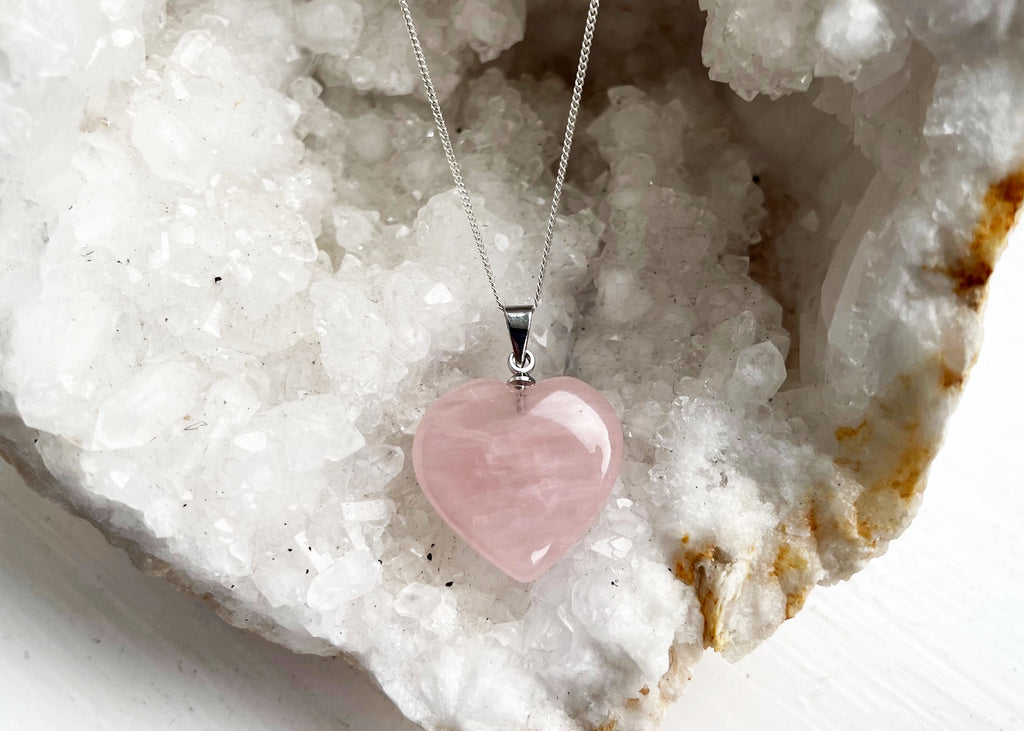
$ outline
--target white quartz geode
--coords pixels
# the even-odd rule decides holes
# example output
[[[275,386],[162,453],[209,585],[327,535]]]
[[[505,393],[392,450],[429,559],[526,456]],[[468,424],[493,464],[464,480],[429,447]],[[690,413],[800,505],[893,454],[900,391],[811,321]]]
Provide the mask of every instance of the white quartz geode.
[[[407,455],[419,416],[437,395],[469,377],[501,377],[508,346],[423,102],[397,3],[389,0],[50,0],[16,0],[0,8],[0,451],[38,487],[96,523],[144,567],[208,598],[225,618],[303,652],[344,653],[366,668],[409,718],[429,729],[651,729],[706,647],[738,658],[799,610],[810,587],[847,578],[903,530],[915,510],[947,416],[978,350],[985,283],[1024,195],[1024,10],[1011,0],[715,0],[604,4],[564,207],[532,343],[544,376],[568,371],[600,389],[620,411],[627,437],[623,473],[599,521],[572,552],[532,586],[507,579],[455,538],[419,493]],[[522,301],[531,292],[584,1],[440,0],[414,6],[505,300]]]

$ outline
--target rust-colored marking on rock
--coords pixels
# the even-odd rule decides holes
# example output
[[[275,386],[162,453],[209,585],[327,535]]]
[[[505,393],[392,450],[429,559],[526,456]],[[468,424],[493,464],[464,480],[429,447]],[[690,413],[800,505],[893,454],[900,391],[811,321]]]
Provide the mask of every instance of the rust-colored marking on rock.
[[[844,426],[838,427],[835,432],[837,443],[845,449],[842,454],[836,455],[833,462],[840,467],[846,467],[858,472],[861,468],[861,461],[851,456],[855,454],[863,454],[864,446],[873,438],[873,430],[866,420],[862,420],[856,427]]]
[[[985,299],[985,287],[998,257],[1005,245],[1007,236],[1013,225],[1024,198],[1024,171],[1018,171],[1007,176],[990,186],[984,197],[984,213],[975,228],[967,253],[942,270],[948,276],[952,279],[954,292],[972,309],[979,310]]]
[[[915,372],[902,374],[883,392],[876,395],[866,418],[858,427],[836,431],[837,452],[833,461],[838,467],[851,471],[848,477],[863,485],[862,491],[854,500],[851,510],[829,511],[836,522],[823,526],[826,534],[839,532],[861,546],[873,551],[899,534],[906,526],[915,498],[924,486],[924,476],[937,448],[938,436],[934,416],[929,409],[940,381],[953,376],[942,376],[943,361],[929,358]],[[818,520],[824,517],[819,511]]]
[[[792,619],[802,608],[806,601],[810,588],[805,586],[786,594],[786,619]]]
[[[848,427],[844,426],[836,429],[835,434],[837,441],[841,442],[850,440],[860,435],[867,425],[867,420],[862,420],[860,424],[855,427]]]
[[[852,473],[848,476],[865,486],[862,493],[855,499],[852,512],[812,505],[808,519],[815,539],[837,545],[846,544],[854,550],[865,548],[874,552],[905,529],[917,494],[924,488],[926,471],[937,450],[938,432],[936,394],[960,391],[973,364],[950,363],[941,355],[920,365],[914,372],[901,375],[882,393],[875,395],[866,419],[858,425],[837,428],[835,466]],[[954,293],[968,306],[978,311],[984,301],[990,276],[1024,202],[1024,170],[1019,170],[992,184],[985,193],[982,213],[962,256],[944,268],[933,268],[951,278]]]
[[[798,613],[805,603],[810,586],[805,585],[803,577],[809,566],[807,558],[802,552],[794,548],[790,544],[781,543],[775,561],[769,575],[777,578],[786,597],[786,619],[790,619]]]
[[[720,631],[722,612],[721,599],[714,593],[707,570],[701,565],[697,571],[697,582],[696,587],[701,613],[704,619],[703,635],[702,639],[705,648],[711,648],[720,653],[725,646],[726,642]]]
[[[703,640],[705,646],[721,651],[725,643],[718,630],[721,622],[721,602],[714,590],[714,577],[717,573],[716,569],[722,567],[731,562],[729,558],[719,547],[712,543],[707,543],[700,549],[686,548],[690,541],[689,536],[684,536],[680,541],[680,552],[677,556],[674,565],[674,573],[679,580],[695,589],[704,621]]]
[[[857,526],[858,534],[872,545],[880,538],[892,539],[897,532],[897,527],[881,524],[876,516],[893,512],[883,509],[884,504],[891,503],[894,497],[908,504],[924,484],[924,475],[935,454],[936,445],[924,445],[917,437],[915,423],[907,427],[911,433],[907,446],[901,453],[893,469],[886,478],[874,482],[854,501],[858,517]],[[905,514],[905,510],[899,514]]]
[[[625,703],[625,709],[633,711],[637,711],[641,709],[642,698],[638,697],[629,697]],[[650,692],[650,688],[645,685],[638,692],[639,696],[648,696]]]
[[[788,572],[806,570],[808,566],[808,562],[805,556],[787,543],[782,543],[779,547],[776,559],[770,574],[776,577]]]
[[[897,398],[879,401],[879,409],[884,417],[901,419],[906,444],[884,476],[875,478],[855,502],[858,534],[870,545],[894,537],[900,528],[899,521],[891,518],[883,522],[879,516],[907,513],[907,509],[892,511],[896,497],[907,505],[923,486],[925,473],[938,447],[919,432],[919,415],[907,414],[907,405]],[[979,310],[984,301],[990,276],[1024,201],[1024,170],[1019,170],[992,184],[986,192],[983,200],[984,212],[975,227],[966,253],[942,271],[952,279],[954,291],[971,309]],[[862,439],[859,433],[866,421],[854,429],[842,427],[836,431],[836,438],[845,455],[836,456],[835,463],[861,472],[863,462],[850,454],[868,454],[878,445],[875,438]],[[930,371],[942,391],[962,389],[970,367],[954,368],[940,358],[937,364],[932,362],[917,378]],[[914,381],[908,373],[900,377],[901,389],[897,392],[905,395],[914,393]]]
[[[966,377],[966,373],[959,372],[951,368],[943,361],[940,369],[939,384],[943,390],[957,389],[961,389],[964,383]]]
[[[730,560],[720,548],[714,544],[707,544],[699,550],[685,548],[689,543],[689,535],[680,540],[680,553],[676,558],[675,569],[676,577],[684,584],[695,589],[705,625],[703,629],[703,644],[720,652],[726,644],[719,632],[722,618],[721,600],[715,592],[715,578]]]
[[[703,560],[713,560],[717,549],[715,545],[710,543],[705,545],[701,550],[686,548],[690,541],[690,537],[687,533],[680,539],[681,550],[675,561],[674,572],[677,578],[687,585],[693,586],[696,581],[696,565]]]
[[[908,500],[913,497],[934,454],[933,448],[918,444],[912,444],[904,450],[896,469],[885,488],[896,490],[902,500]]]
[[[614,718],[599,726],[592,729],[592,731],[617,731],[619,720]]]

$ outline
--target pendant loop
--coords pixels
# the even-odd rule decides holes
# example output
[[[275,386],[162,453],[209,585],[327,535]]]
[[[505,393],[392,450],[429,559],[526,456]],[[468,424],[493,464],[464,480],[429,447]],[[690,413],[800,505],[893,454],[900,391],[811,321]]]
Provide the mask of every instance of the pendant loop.
[[[521,389],[536,383],[534,378],[530,374],[534,367],[535,363],[532,353],[528,350],[525,351],[525,362],[521,365],[514,362],[514,355],[510,353],[508,361],[509,370],[514,374],[507,380],[508,385]]]
[[[512,346],[512,351],[509,357],[509,367],[513,374],[508,383],[516,387],[522,388],[535,382],[533,378],[529,375],[534,366],[534,359],[528,348],[528,344],[533,314],[535,309],[533,305],[503,306]]]

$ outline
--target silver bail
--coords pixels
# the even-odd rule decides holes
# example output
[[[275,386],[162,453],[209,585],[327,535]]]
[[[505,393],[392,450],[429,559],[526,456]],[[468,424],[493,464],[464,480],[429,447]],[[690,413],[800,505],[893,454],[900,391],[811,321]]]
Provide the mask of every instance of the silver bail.
[[[513,359],[516,366],[523,367],[526,363],[526,354],[534,309],[533,305],[523,305],[519,306],[504,306],[504,311],[511,341]]]
[[[534,309],[534,305],[504,306],[503,308],[512,346],[512,352],[509,359],[509,367],[513,374],[507,383],[520,388],[533,384],[535,380],[529,375],[534,366],[534,359],[528,348],[528,344]]]

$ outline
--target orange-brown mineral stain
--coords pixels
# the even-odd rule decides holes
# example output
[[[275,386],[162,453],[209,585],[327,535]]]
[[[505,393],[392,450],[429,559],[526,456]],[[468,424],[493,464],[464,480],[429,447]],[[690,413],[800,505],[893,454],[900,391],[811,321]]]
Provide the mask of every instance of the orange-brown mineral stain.
[[[722,609],[720,597],[714,591],[714,577],[717,569],[723,567],[731,561],[720,548],[711,542],[700,548],[688,548],[690,541],[689,535],[684,535],[680,540],[680,549],[674,562],[674,574],[679,580],[695,589],[701,612],[704,620],[703,639],[704,646],[720,651],[725,646],[725,640],[719,633]]]
[[[999,255],[1005,246],[1008,233],[1012,228],[1024,199],[1024,170],[1010,174],[990,186],[984,197],[984,213],[975,227],[967,252],[941,271],[951,278],[955,294],[974,310],[979,310],[985,299],[985,288]]]
[[[638,696],[628,698],[625,702],[625,709],[632,711],[639,711],[642,706],[642,700],[640,696],[648,696],[650,692],[650,688],[645,685],[638,692]]]
[[[939,383],[940,387],[944,390],[961,389],[966,379],[966,373],[957,371],[943,361],[940,368]]]
[[[891,476],[882,487],[882,489],[893,490],[904,500],[908,500],[914,496],[934,455],[934,449],[919,443],[912,443],[903,451]]]
[[[900,376],[889,390],[875,397],[871,414],[855,426],[841,426],[834,432],[838,450],[833,459],[836,466],[851,471],[865,488],[854,502],[854,515],[850,516],[855,533],[851,537],[874,550],[880,541],[895,538],[905,526],[913,499],[924,487],[926,472],[937,450],[938,435],[922,426],[935,384],[956,384],[958,377],[939,356],[923,364],[917,372]],[[828,528],[835,529],[843,527],[834,522]]]
[[[841,442],[853,440],[859,436],[861,436],[867,426],[867,420],[863,420],[855,427],[843,426],[836,429],[835,434],[837,441]]]
[[[804,604],[810,587],[803,579],[809,567],[808,559],[802,552],[787,543],[781,543],[778,550],[770,575],[778,579],[786,599],[786,619],[790,619],[797,614]]]
[[[818,513],[819,509],[816,500],[812,497],[810,501],[810,506],[807,512],[807,523],[813,537],[816,536],[820,527],[820,519]]]
[[[836,429],[835,434],[836,441],[843,447],[843,452],[835,457],[834,461],[837,466],[849,468],[859,472],[861,468],[861,461],[854,456],[864,454],[863,446],[872,436],[872,430],[865,419],[855,427],[843,426]]]
[[[851,470],[868,484],[854,504],[856,518],[831,515],[824,515],[813,498],[806,517],[812,535],[817,537],[821,530],[839,532],[874,548],[880,540],[895,537],[913,499],[923,487],[925,473],[937,450],[936,440],[920,433],[920,395],[914,393],[915,379],[905,374],[888,397],[876,403],[884,422],[897,421],[895,428],[874,429],[866,418],[855,426],[841,426],[834,431],[839,452],[834,459],[835,465]],[[984,301],[986,285],[1024,200],[1024,170],[1009,175],[989,187],[984,199],[985,212],[975,228],[966,254],[941,270],[953,280],[955,294],[976,311]],[[695,588],[704,620],[704,646],[720,650],[726,641],[719,634],[722,606],[710,579],[718,563],[729,560],[714,543],[692,548],[689,534],[682,535],[672,571],[680,581]],[[807,557],[786,543],[782,543],[769,574],[778,578],[786,597],[786,619],[793,617],[803,605],[810,587],[802,578],[808,567]],[[961,389],[967,375],[940,361],[936,378],[942,390]],[[627,705],[639,704],[639,698],[630,698]],[[907,445],[898,451],[892,448],[899,443]],[[926,370],[935,373],[934,361]]]
[[[792,619],[803,607],[806,601],[811,586],[803,586],[796,590],[786,593],[786,610],[785,619]]]
[[[989,186],[983,201],[984,211],[974,230],[966,253],[942,271],[952,280],[954,292],[967,305],[977,311],[984,302],[987,284],[1024,201],[1024,169],[1010,174]],[[867,488],[855,501],[858,534],[871,546],[881,538],[892,538],[899,531],[898,520],[881,520],[882,515],[897,515],[906,511],[892,510],[896,498],[908,504],[923,486],[925,474],[937,450],[936,440],[924,438],[919,429],[919,422],[911,413],[903,416],[902,437],[905,446],[883,476],[870,481]],[[881,447],[871,436],[869,427],[865,421],[856,427],[841,427],[834,433],[844,455],[836,458],[836,465],[859,468],[863,457]],[[952,367],[940,357],[937,368],[937,384],[944,391],[962,389],[970,366],[960,369]],[[900,390],[905,393],[911,390],[911,378],[904,376]],[[895,411],[890,405],[882,403],[882,411]],[[850,455],[859,452],[860,458],[855,464]]]
[[[714,544],[708,544],[700,549],[686,548],[691,540],[687,534],[680,539],[681,550],[677,556],[674,566],[674,572],[677,578],[687,585],[693,586],[696,581],[696,568],[699,561],[713,559],[717,548]]]
[[[920,492],[924,485],[925,474],[937,450],[937,446],[922,438],[917,421],[908,421],[902,428],[905,447],[901,449],[891,466],[882,476],[870,481],[865,490],[854,502],[857,516],[857,532],[868,545],[876,545],[879,539],[892,539],[899,533],[902,520],[897,516],[904,516],[907,512],[912,499]]]

